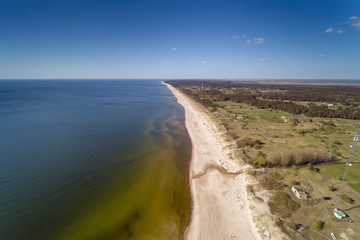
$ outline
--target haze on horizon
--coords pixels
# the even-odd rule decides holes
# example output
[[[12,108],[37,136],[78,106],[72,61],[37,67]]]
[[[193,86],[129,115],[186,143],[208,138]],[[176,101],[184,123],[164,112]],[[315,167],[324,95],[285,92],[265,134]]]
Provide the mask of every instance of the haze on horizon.
[[[0,2],[0,79],[44,78],[222,78],[243,79],[247,78],[290,79],[360,79],[360,2],[356,0],[342,1],[338,0],[300,1],[279,0],[271,1],[250,0],[244,1],[231,0],[211,1],[207,0],[191,1],[148,1],[142,0],[110,1],[82,0],[77,1],[65,0],[46,1],[42,0],[6,0]]]

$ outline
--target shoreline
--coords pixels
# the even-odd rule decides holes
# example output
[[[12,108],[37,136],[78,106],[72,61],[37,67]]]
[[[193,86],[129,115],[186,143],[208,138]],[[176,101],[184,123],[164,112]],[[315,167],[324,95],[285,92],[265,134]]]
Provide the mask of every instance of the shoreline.
[[[189,220],[187,225],[183,232],[183,239],[260,239],[258,231],[252,218],[249,207],[250,204],[247,195],[245,174],[242,174],[246,166],[237,163],[231,159],[232,151],[228,144],[223,141],[216,127],[210,118],[190,99],[178,90],[170,85],[163,82],[171,91],[185,110],[185,125],[188,131],[192,145],[192,155],[189,165],[189,182],[190,198],[191,202]]]

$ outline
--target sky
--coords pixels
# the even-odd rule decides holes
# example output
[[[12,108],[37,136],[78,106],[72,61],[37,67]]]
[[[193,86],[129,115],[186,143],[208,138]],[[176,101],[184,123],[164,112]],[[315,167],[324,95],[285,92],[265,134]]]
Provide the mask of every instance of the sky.
[[[168,0],[162,1],[150,0],[0,0],[0,79],[98,78],[144,78],[177,79],[183,78],[216,79],[360,79],[360,0],[193,0]]]

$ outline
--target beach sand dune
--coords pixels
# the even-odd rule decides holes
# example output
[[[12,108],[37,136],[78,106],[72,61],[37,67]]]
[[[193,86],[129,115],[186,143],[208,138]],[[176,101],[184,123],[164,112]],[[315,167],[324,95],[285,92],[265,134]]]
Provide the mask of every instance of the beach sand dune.
[[[205,113],[199,109],[195,103],[178,90],[167,84],[166,84],[176,97],[185,110],[186,124],[192,143],[192,158],[190,164],[190,174],[189,178],[192,201],[192,209],[190,222],[184,233],[185,240],[198,240],[202,239],[206,240],[237,239],[260,239],[253,221],[251,217],[247,197],[245,177],[242,173],[245,167],[236,164],[228,158],[229,151],[217,131],[216,127]]]

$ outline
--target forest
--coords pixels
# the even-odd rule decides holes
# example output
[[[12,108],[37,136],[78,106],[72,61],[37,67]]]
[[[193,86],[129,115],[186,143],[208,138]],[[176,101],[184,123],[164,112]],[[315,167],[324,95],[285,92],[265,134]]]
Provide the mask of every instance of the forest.
[[[267,84],[255,82],[210,80],[206,81],[196,80],[171,80],[166,82],[182,91],[206,107],[216,108],[215,101],[229,101],[239,103],[244,103],[260,109],[271,109],[284,111],[293,114],[303,114],[309,117],[317,117],[338,118],[360,120],[360,88],[355,86],[338,86],[316,85],[299,85]]]

